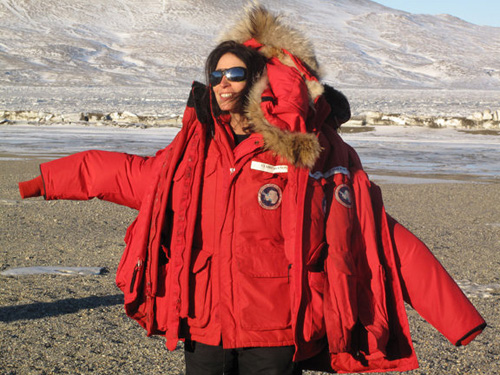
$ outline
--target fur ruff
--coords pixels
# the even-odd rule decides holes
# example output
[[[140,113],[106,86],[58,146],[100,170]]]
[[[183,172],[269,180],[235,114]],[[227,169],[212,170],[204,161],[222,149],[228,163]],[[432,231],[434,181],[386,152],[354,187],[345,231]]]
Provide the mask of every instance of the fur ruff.
[[[319,76],[319,66],[311,43],[298,31],[283,23],[281,16],[272,14],[256,2],[246,9],[246,14],[232,29],[223,35],[222,40],[231,40],[242,43],[253,38],[265,46],[259,50],[268,58],[277,57],[284,65],[296,67],[292,59],[281,50],[285,49],[300,59],[311,71],[315,77]],[[246,111],[252,130],[262,135],[264,140],[265,148],[272,151],[283,158],[296,167],[303,167],[312,169],[322,150],[316,135],[312,133],[302,133],[283,130],[271,124],[266,118],[261,108],[261,96],[268,84],[267,71],[262,76],[254,85],[249,94],[249,101]],[[316,80],[306,80],[311,103],[323,92],[323,85]]]
[[[242,44],[253,37],[266,47],[260,51],[268,57],[275,56],[279,58],[282,54],[281,49],[285,49],[304,62],[314,72],[318,72],[319,68],[312,43],[299,31],[287,25],[282,22],[283,17],[271,13],[257,2],[255,2],[246,7],[244,17],[222,36],[222,40],[233,40]]]

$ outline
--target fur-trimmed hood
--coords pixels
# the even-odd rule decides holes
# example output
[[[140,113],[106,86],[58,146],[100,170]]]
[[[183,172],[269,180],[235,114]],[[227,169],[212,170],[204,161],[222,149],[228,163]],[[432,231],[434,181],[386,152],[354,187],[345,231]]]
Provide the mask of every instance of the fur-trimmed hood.
[[[320,70],[311,42],[299,31],[283,23],[282,17],[271,13],[265,8],[257,3],[253,3],[245,9],[245,14],[240,20],[222,36],[221,41],[232,40],[243,44],[253,39],[261,46],[258,51],[268,58],[276,58],[285,66],[296,68],[305,79],[311,104],[323,93],[323,85],[319,82]],[[295,166],[300,167],[312,168],[320,155],[321,147],[316,135],[312,133],[300,132],[295,129],[284,130],[270,123],[266,118],[261,107],[262,94],[268,85],[268,78],[266,70],[258,81],[252,87],[249,94],[249,101],[246,111],[252,130],[262,135],[264,139],[265,147],[279,155]]]
[[[232,40],[241,43],[243,43],[253,38],[265,46],[259,51],[268,57],[278,57],[284,64],[293,66],[291,61],[287,61],[279,49],[284,49],[300,59],[311,69],[318,74],[319,68],[312,43],[299,31],[284,23],[281,15],[271,13],[267,9],[256,2],[246,7],[244,16],[238,22],[222,35],[221,41]]]

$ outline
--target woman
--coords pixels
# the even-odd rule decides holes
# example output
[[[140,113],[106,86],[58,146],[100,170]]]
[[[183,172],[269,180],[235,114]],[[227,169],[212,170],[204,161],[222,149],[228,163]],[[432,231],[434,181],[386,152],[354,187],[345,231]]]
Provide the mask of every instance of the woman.
[[[191,271],[189,277],[189,305],[186,322],[181,328],[187,341],[185,346],[187,374],[253,373],[292,374],[294,367],[292,360],[294,351],[289,319],[290,311],[287,286],[282,276],[278,283],[264,275],[277,271],[286,275],[288,264],[284,253],[279,226],[269,226],[269,220],[279,220],[277,186],[272,174],[260,181],[258,187],[267,186],[260,202],[265,205],[265,211],[258,203],[257,194],[249,194],[249,185],[256,185],[255,177],[248,167],[248,158],[252,157],[252,161],[275,163],[276,157],[262,154],[260,137],[249,129],[250,125],[244,111],[248,104],[248,94],[255,81],[261,76],[266,64],[266,58],[254,49],[229,41],[219,45],[208,57],[206,69],[210,90],[210,104],[201,108],[211,108],[213,137],[208,137],[204,159],[205,167],[202,179],[200,210],[197,218],[191,255]],[[251,257],[262,258],[272,247],[274,259],[280,258],[281,267],[261,261],[254,271],[249,268]],[[237,271],[233,274],[234,263],[245,264],[246,272],[260,272],[262,289],[256,294],[252,288],[258,289],[252,278]],[[172,202],[182,201],[182,186],[176,186],[174,177]],[[172,222],[176,222],[175,217],[178,209],[173,202]],[[282,292],[286,292],[281,302],[275,305]],[[280,178],[279,188],[285,188],[284,180]]]
[[[319,67],[308,41],[263,8],[255,6],[207,59],[208,86],[194,83],[183,119],[183,127],[170,146],[150,158],[93,150],[40,165],[42,177],[19,185],[23,197],[45,194],[46,199],[89,199],[95,197],[138,209],[140,214],[127,231],[125,250],[117,272],[117,284],[124,291],[126,312],[152,334],[165,335],[168,349],[174,350],[179,339],[185,341],[186,365],[188,374],[243,373],[292,374],[300,362],[304,368],[341,372],[382,371],[405,371],[418,367],[403,303],[407,301],[455,345],[465,345],[485,328],[485,322],[427,248],[418,239],[384,212],[379,188],[369,181],[354,150],[341,140],[335,129],[349,117],[345,98],[330,88],[325,92],[318,79]]]

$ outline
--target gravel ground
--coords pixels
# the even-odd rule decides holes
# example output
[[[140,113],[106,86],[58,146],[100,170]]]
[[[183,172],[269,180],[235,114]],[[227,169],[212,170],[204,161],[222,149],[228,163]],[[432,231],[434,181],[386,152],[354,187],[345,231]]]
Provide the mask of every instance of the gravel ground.
[[[136,211],[116,205],[95,200],[87,202],[59,201],[45,202],[42,197],[21,201],[17,189],[17,182],[35,177],[38,173],[38,160],[0,161],[0,271],[8,268],[34,266],[55,266],[106,267],[107,273],[97,276],[75,276],[41,275],[10,277],[0,276],[0,374],[182,374],[184,370],[182,350],[168,352],[161,337],[146,337],[144,330],[125,315],[122,304],[124,298],[114,283],[114,276],[123,248],[123,238],[127,227],[135,217]],[[432,247],[434,253],[456,280],[478,286],[468,290],[475,305],[490,325],[484,333],[466,347],[456,348],[409,307],[408,312],[415,346],[420,362],[420,369],[408,373],[416,374],[500,374],[499,321],[500,317],[500,190],[497,184],[438,184],[382,184],[387,211]]]

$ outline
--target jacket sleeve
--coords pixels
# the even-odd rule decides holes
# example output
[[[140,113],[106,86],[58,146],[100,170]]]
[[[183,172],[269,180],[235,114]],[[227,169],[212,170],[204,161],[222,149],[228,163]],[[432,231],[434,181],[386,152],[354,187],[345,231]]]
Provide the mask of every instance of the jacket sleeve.
[[[92,150],[79,153],[46,163],[41,164],[40,168],[44,184],[45,196],[46,200],[60,199],[85,200],[96,198],[138,209],[149,186],[154,183],[161,167],[162,161],[166,159],[164,154],[169,148],[160,151],[153,157],[145,157],[123,153]]]
[[[455,345],[459,346],[467,344],[480,334],[486,325],[485,321],[452,278],[423,242],[407,229],[387,214],[389,227],[395,251],[400,263],[400,273],[405,301],[411,305],[423,318],[431,324]]]

